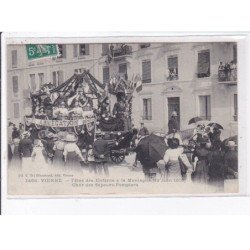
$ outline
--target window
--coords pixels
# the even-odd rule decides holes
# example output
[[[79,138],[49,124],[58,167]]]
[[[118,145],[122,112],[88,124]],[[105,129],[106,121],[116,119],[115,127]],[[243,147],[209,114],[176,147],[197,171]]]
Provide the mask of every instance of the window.
[[[127,64],[125,63],[121,63],[123,64],[119,64],[119,70],[118,71],[121,76],[125,78],[126,81],[128,79],[127,74]]]
[[[176,56],[171,56],[169,57],[168,58],[168,76],[167,80],[169,81],[174,80],[178,80],[178,57]]]
[[[36,90],[36,89],[35,74],[30,74],[30,86],[31,92],[35,92]]]
[[[125,63],[121,64],[119,64],[119,73],[122,74],[126,74],[127,72],[127,64]]]
[[[103,57],[104,55],[108,55],[109,51],[109,44],[107,43],[103,44],[102,45],[102,53]]]
[[[16,98],[18,95],[19,88],[18,83],[18,76],[14,76],[12,77],[13,87],[13,93]]]
[[[237,62],[237,45],[233,45],[233,60],[236,64]]]
[[[238,119],[238,101],[237,94],[234,94],[234,114],[233,118],[234,116],[234,121],[237,121]]]
[[[150,83],[151,81],[151,61],[149,60],[145,60],[147,61],[143,61],[142,64],[142,83]]]
[[[205,51],[200,51],[198,54],[198,68],[197,77],[200,78],[209,77],[210,75],[210,51],[208,50],[203,50]]]
[[[152,103],[151,98],[144,98],[143,101],[143,120],[152,120]]]
[[[204,95],[206,96],[199,96],[199,102],[200,114],[199,116],[204,119],[207,120],[211,120],[211,99],[209,95]]]
[[[74,58],[78,56],[78,46],[79,45],[75,44],[73,46],[73,56]]]
[[[63,71],[54,71],[53,74],[53,84],[57,86],[61,84],[62,82],[63,84]]]
[[[108,83],[110,78],[110,76],[109,67],[103,67],[103,83]]]
[[[15,103],[13,104],[14,114],[14,118],[19,118],[20,116],[19,103]]]
[[[88,55],[89,55],[89,44],[79,44],[79,56]]]
[[[17,66],[17,50],[13,50],[11,51],[12,57],[12,68],[16,68]]]
[[[44,73],[38,73],[39,83],[39,87],[41,87],[44,83]]]
[[[66,45],[65,44],[61,45],[63,44],[59,44],[58,47],[60,56],[59,54],[58,58],[66,58]]]
[[[140,44],[140,47],[141,49],[150,47],[150,43],[143,43],[145,44]]]
[[[79,68],[81,69],[76,69],[75,68],[74,73],[78,74],[82,74],[83,73],[85,69],[83,68]]]

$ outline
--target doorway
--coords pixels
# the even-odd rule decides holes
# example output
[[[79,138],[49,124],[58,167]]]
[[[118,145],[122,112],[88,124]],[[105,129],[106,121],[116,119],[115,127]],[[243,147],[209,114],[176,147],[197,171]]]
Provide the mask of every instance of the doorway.
[[[173,111],[176,111],[177,112],[178,128],[179,131],[180,127],[180,98],[178,97],[168,97],[168,119],[170,119]]]

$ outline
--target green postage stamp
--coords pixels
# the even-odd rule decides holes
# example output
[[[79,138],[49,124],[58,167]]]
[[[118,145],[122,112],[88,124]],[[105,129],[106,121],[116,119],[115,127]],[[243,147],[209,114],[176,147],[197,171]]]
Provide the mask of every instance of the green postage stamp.
[[[28,58],[28,60],[32,60],[37,59],[48,57],[55,57],[59,55],[60,54],[59,51],[58,46],[55,44],[27,44],[26,47],[27,54]]]

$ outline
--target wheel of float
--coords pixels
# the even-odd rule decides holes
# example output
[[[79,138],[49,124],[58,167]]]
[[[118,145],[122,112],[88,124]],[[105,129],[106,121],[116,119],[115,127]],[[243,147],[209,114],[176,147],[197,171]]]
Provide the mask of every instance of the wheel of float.
[[[111,160],[115,163],[120,163],[125,159],[125,155],[124,154],[120,154],[112,153],[111,151],[110,156]]]

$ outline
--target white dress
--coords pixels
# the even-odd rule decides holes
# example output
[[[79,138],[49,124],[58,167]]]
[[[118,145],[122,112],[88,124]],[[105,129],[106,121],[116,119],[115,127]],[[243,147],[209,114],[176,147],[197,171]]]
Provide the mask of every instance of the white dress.
[[[41,146],[35,146],[33,149],[32,155],[31,156],[33,160],[33,161],[37,162],[33,165],[38,165],[42,167],[42,166],[47,165],[47,164],[44,154],[44,148]]]

